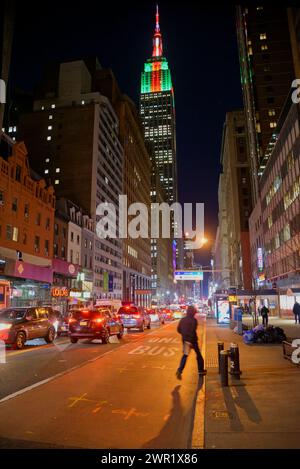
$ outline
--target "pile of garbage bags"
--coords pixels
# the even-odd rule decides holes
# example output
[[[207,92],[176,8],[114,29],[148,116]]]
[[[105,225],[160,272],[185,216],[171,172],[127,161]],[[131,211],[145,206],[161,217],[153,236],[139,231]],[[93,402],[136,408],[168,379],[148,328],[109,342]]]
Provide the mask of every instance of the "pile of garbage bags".
[[[279,327],[258,325],[252,329],[248,330],[243,333],[243,339],[246,344],[255,343],[282,343],[282,341],[286,340],[286,336],[283,329]]]

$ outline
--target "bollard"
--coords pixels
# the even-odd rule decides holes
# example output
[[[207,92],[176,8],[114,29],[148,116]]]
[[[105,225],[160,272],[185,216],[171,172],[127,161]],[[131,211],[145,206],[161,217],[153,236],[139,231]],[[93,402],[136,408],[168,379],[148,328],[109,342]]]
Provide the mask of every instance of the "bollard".
[[[221,382],[221,386],[228,386],[228,351],[224,350],[221,350],[220,353],[220,370]]]
[[[230,374],[235,378],[240,380],[240,376],[242,373],[240,369],[239,356],[239,349],[237,344],[233,343],[231,343],[229,352],[230,360]]]
[[[224,342],[218,342],[218,372],[220,375],[221,370],[220,372],[220,354],[221,350],[224,350]]]

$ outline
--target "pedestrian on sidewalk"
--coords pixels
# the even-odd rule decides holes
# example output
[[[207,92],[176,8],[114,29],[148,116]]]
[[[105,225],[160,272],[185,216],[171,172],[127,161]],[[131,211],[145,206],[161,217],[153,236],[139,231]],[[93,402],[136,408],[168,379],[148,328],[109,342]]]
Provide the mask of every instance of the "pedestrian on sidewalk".
[[[198,345],[198,339],[196,330],[198,324],[195,315],[198,312],[194,306],[189,306],[185,317],[181,319],[178,325],[177,330],[182,336],[183,346],[183,355],[181,359],[179,367],[176,373],[177,379],[182,379],[182,373],[184,368],[186,364],[187,358],[192,348],[196,354],[198,368],[198,372],[199,376],[204,376],[207,372],[204,368],[204,361]]]
[[[293,312],[295,316],[295,324],[297,324],[297,321],[299,325],[300,323],[300,304],[296,301],[293,307]]]
[[[261,309],[260,313],[261,313],[263,324],[264,326],[268,326],[268,321],[269,309],[264,305]]]

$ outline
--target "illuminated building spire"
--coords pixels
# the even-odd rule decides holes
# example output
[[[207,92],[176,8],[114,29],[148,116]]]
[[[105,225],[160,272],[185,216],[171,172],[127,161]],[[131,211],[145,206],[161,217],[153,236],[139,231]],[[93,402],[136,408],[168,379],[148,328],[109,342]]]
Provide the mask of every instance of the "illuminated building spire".
[[[159,12],[158,5],[156,5],[156,23],[154,36],[153,41],[153,50],[152,57],[161,57],[162,55],[162,38],[160,30],[159,21]]]

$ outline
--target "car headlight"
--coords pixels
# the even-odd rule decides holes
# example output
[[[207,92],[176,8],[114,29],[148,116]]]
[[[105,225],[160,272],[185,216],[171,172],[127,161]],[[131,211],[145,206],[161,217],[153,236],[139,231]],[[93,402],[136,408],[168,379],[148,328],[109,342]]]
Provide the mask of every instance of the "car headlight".
[[[11,324],[5,323],[0,323],[0,331],[2,330],[6,330],[11,328]]]

